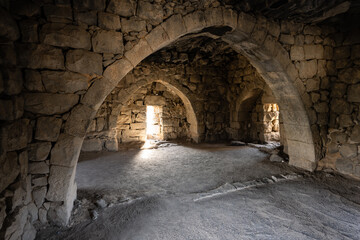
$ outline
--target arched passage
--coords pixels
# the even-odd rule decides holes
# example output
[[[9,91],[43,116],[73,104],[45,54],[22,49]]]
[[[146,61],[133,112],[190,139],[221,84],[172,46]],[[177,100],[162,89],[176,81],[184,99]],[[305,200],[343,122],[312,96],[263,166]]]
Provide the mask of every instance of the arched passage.
[[[128,94],[123,94],[120,100],[119,106],[114,109],[118,109],[114,113],[119,117],[121,105],[124,105],[137,90],[145,86],[154,82],[158,82],[162,84],[179,97],[183,101],[186,112],[187,121],[190,124],[189,133],[192,140],[197,143],[199,141],[198,122],[196,114],[194,109],[195,105],[195,98],[192,93],[189,93],[189,91],[178,83],[179,82],[172,81],[166,78],[159,79],[157,77],[153,79],[150,78],[145,81],[138,81],[131,84],[137,87],[130,87],[123,90]]]
[[[205,12],[197,11],[184,16],[174,15],[153,29],[130,50],[124,53],[124,57],[107,67],[101,80],[95,82],[87,91],[79,104],[71,112],[65,124],[64,131],[59,138],[52,151],[50,175],[49,180],[49,190],[47,194],[47,199],[52,202],[48,215],[53,222],[60,224],[66,224],[69,218],[76,192],[76,186],[74,182],[74,178],[77,161],[84,136],[88,127],[96,112],[106,97],[125,75],[146,57],[160,49],[176,41],[182,36],[197,33],[219,38],[231,45],[233,49],[246,56],[257,70],[272,90],[282,111],[290,159],[290,164],[311,171],[315,168],[317,160],[314,144],[308,117],[299,92],[294,83],[299,75],[289,58],[289,54],[267,29],[274,29],[279,28],[279,24],[262,18],[257,18],[222,7],[209,9]]]

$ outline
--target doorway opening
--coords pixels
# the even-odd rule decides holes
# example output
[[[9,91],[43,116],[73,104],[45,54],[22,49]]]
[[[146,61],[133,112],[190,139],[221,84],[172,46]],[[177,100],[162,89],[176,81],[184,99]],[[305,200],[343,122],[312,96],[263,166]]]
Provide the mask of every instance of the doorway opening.
[[[148,105],[146,109],[146,140],[163,140],[163,130],[162,111],[162,107],[160,106],[150,106]]]

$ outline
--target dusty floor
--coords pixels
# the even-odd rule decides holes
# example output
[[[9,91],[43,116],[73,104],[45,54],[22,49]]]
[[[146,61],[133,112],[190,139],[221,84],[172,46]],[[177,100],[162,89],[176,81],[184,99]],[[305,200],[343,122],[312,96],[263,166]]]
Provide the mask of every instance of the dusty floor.
[[[162,148],[146,150],[130,150],[117,153],[87,154],[82,156],[77,168],[78,199],[71,227],[61,229],[48,227],[38,234],[38,239],[193,239],[360,239],[360,183],[329,174],[314,174],[296,173],[284,163],[273,163],[268,160],[269,155],[251,147],[232,147],[219,144],[215,145],[182,146],[174,145]]]

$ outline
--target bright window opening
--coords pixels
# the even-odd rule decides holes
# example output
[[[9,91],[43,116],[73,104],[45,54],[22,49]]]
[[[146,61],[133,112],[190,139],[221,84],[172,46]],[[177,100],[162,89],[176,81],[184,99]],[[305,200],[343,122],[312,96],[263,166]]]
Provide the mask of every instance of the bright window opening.
[[[146,139],[149,140],[161,140],[163,139],[162,128],[162,107],[160,106],[147,106],[146,117]]]

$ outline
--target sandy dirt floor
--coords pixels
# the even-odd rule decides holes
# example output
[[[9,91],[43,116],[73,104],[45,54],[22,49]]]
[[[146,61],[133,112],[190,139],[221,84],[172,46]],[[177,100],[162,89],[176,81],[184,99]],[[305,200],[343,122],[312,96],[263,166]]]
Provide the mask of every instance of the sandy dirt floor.
[[[360,239],[360,182],[327,173],[318,173],[310,174],[288,167],[286,163],[270,163],[268,154],[248,146],[236,147],[219,144],[184,145],[168,144],[169,146],[146,150],[131,150],[115,153],[83,154],[78,165],[76,179],[78,186],[78,196],[70,226],[66,228],[48,227],[39,232],[37,239],[158,239]]]

